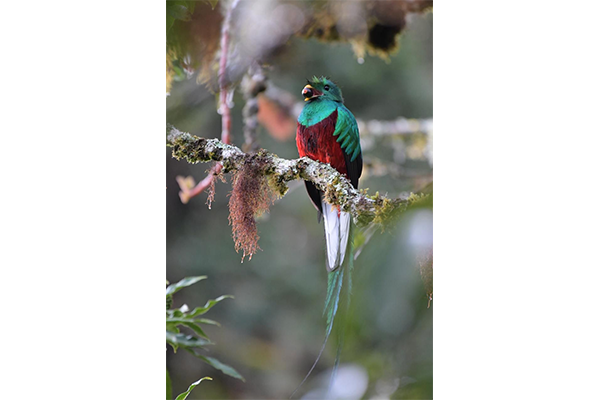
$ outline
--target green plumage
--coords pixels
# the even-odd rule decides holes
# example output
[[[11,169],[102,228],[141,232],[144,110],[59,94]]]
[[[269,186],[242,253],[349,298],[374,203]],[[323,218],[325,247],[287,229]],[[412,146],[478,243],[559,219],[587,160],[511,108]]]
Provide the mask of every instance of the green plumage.
[[[324,94],[316,101],[307,103],[304,108],[298,119],[299,123],[305,126],[312,126],[322,121],[333,113],[337,109],[338,115],[334,133],[344,152],[350,156],[352,162],[356,159],[360,153],[360,140],[358,127],[354,115],[343,105],[343,97],[339,88],[331,81],[324,77],[319,78],[315,76],[307,82],[310,86]],[[324,90],[327,86],[328,90]]]
[[[350,155],[351,161],[355,161],[355,160],[361,152],[359,132],[356,121],[352,113],[351,113],[343,104],[337,107],[338,112],[338,116],[334,133],[333,135],[337,136],[337,140],[346,154]]]
[[[354,255],[354,249],[352,235],[353,226],[351,224],[350,231],[349,248],[346,256],[347,262],[346,268],[339,268],[329,273],[328,277],[327,294],[324,310],[324,314],[327,318],[326,341],[332,329],[334,319],[337,311],[342,287],[344,280],[344,271],[347,270],[346,280],[348,282],[346,286],[347,302],[346,306],[349,305],[350,294],[352,287],[352,275]]]
[[[324,315],[326,316],[327,320],[326,336],[328,337],[331,331],[338,306],[342,284],[343,284],[344,268],[339,268],[330,273],[328,277],[327,294],[324,311]]]
[[[306,104],[303,110],[298,119],[298,122],[305,126],[311,126],[316,124],[328,117],[338,108],[339,104],[332,100],[326,99],[322,99],[318,102],[313,102],[309,104]]]

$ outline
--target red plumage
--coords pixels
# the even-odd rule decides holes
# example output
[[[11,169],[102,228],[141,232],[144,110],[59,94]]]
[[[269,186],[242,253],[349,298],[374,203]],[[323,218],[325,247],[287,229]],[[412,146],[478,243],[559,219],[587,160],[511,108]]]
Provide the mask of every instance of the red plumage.
[[[297,146],[300,157],[306,156],[311,159],[319,161],[324,163],[328,163],[342,174],[347,174],[346,162],[343,151],[340,144],[336,141],[337,137],[333,135],[337,121],[338,113],[336,109],[327,117],[318,123],[310,126],[304,126],[298,122],[296,140]]]

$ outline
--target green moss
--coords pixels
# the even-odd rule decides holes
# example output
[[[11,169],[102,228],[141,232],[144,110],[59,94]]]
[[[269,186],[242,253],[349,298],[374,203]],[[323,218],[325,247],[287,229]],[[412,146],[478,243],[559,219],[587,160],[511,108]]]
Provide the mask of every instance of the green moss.
[[[288,192],[289,188],[286,183],[282,176],[272,175],[268,177],[268,184],[271,190],[280,197],[283,197]]]
[[[357,226],[365,226],[369,224],[373,219],[373,215],[370,213],[359,213],[356,219],[356,222]]]
[[[172,154],[173,157],[179,160],[183,159],[192,164],[195,164],[201,162],[206,162],[221,156],[223,150],[217,149],[212,152],[207,152],[205,151],[207,139],[196,137],[186,133],[182,133],[174,129],[169,136],[170,144],[173,149]]]
[[[381,198],[379,203],[379,207],[376,209],[374,218],[373,219],[373,223],[384,225],[386,221],[391,214],[395,208],[391,200],[387,198]]]
[[[394,225],[398,219],[400,215],[412,206],[419,204],[420,205],[431,196],[427,195],[411,193],[407,199],[391,199],[384,197],[379,197],[379,192],[374,196],[366,196],[375,200],[375,213],[371,222],[380,225],[384,231],[388,227],[386,226]]]

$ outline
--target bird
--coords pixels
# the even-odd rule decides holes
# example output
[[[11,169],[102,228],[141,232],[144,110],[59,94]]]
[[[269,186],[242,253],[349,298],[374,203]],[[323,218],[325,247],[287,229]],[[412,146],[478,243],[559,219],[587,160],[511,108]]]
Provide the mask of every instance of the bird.
[[[352,112],[345,106],[341,90],[333,81],[326,77],[313,76],[302,89],[302,94],[305,104],[297,120],[296,143],[299,155],[330,165],[349,179],[353,187],[357,188],[363,165],[358,125]],[[311,181],[304,181],[310,199],[317,211],[318,221],[324,220],[326,256],[326,267],[328,274],[328,282],[324,313],[327,319],[326,335],[321,351],[309,373],[312,372],[321,355],[331,331],[337,310],[344,278],[344,272],[346,271],[348,302],[351,288],[351,274],[353,266],[352,227],[351,214],[341,210],[339,206],[329,204],[320,190]],[[339,362],[339,347],[335,365]]]

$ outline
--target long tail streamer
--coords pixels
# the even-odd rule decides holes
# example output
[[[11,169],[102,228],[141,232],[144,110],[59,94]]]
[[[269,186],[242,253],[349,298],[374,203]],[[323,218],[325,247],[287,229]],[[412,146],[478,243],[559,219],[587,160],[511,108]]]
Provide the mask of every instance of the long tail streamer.
[[[348,256],[347,273],[347,283],[345,297],[345,309],[342,315],[342,329],[339,330],[338,337],[338,347],[334,364],[328,387],[326,398],[329,398],[329,394],[333,385],[339,366],[344,340],[344,335],[347,329],[349,317],[349,310],[352,287],[352,274],[354,266],[354,245],[352,232],[353,228],[351,223],[350,228],[350,248]]]
[[[327,320],[325,337],[322,346],[316,359],[309,371],[297,388],[290,394],[290,400],[309,377],[320,359],[332,330],[339,303],[342,288],[344,280],[344,272],[347,268],[347,286],[345,300],[345,310],[348,310],[350,302],[350,295],[352,287],[352,274],[354,263],[353,224],[350,224],[349,233],[350,245],[348,250],[350,254],[344,259],[348,260],[346,264],[329,273],[328,277],[327,294],[323,313]],[[339,342],[335,361],[328,389],[328,395],[336,375],[339,364],[345,329],[341,329],[339,336]],[[343,319],[347,322],[346,318]]]

